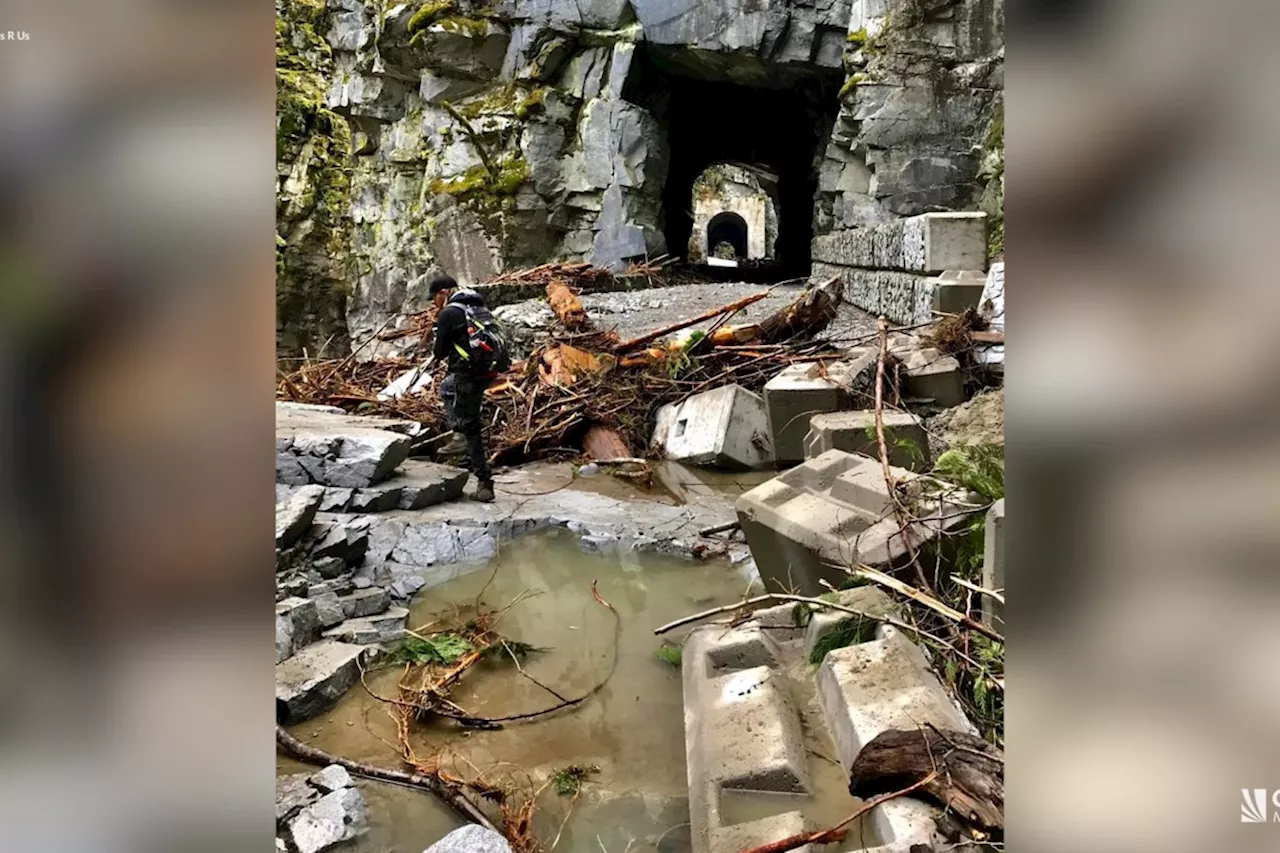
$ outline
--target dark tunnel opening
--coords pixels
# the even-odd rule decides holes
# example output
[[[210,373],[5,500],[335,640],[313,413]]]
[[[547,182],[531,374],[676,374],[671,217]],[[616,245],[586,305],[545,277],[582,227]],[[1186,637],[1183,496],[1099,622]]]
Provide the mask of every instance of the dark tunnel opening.
[[[814,71],[758,75],[754,85],[691,76],[650,47],[638,49],[623,97],[649,110],[664,127],[670,151],[668,174],[663,194],[663,226],[668,253],[685,258],[693,226],[692,187],[699,174],[711,164],[729,162],[760,166],[777,175],[778,233],[775,248],[777,278],[804,277],[810,273],[814,199],[817,189],[817,163],[836,118],[841,75]]]
[[[707,226],[707,245],[710,252],[717,255],[716,250],[721,244],[727,244],[733,248],[733,258],[742,259],[748,257],[748,226],[742,216],[730,211],[724,211],[712,217]]]

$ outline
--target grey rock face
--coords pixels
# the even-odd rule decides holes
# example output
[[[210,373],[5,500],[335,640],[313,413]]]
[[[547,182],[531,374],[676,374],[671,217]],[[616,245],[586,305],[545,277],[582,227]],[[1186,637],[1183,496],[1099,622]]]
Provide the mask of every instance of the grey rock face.
[[[289,824],[289,832],[297,853],[320,853],[342,842],[350,840],[363,833],[367,818],[367,811],[363,798],[354,788],[342,788],[325,795],[315,802],[303,808]]]
[[[280,619],[287,619],[290,624],[288,631],[293,647],[299,648],[315,640],[319,636],[320,622],[315,603],[305,598],[290,597],[276,604],[277,628],[277,651],[279,651]]]
[[[295,774],[276,777],[276,819],[278,827],[282,827],[288,818],[292,817],[303,807],[317,800],[322,793],[307,783],[308,774]]]
[[[369,538],[369,520],[362,518],[347,518],[330,522],[326,522],[326,526],[316,525],[321,532],[312,551],[313,557],[318,559],[337,558],[347,565],[355,565],[363,558],[368,548]],[[397,501],[400,496],[396,494]]]
[[[324,489],[318,486],[304,486],[282,503],[276,503],[276,549],[288,548],[308,529],[318,510],[324,496]]]
[[[481,826],[472,824],[453,831],[437,842],[426,849],[423,853],[511,853],[511,849],[505,838],[501,834]]]
[[[357,680],[359,672],[358,663],[362,650],[359,646],[336,642],[322,641],[306,648],[276,666],[275,675],[276,685],[277,715],[290,723],[306,720],[331,706]]]
[[[360,589],[346,596],[339,597],[339,601],[346,619],[369,616],[385,611],[389,607],[390,601],[387,591],[382,588],[372,586],[366,589]]]
[[[276,459],[277,479],[281,482],[296,483],[300,477],[305,482],[342,488],[361,489],[382,481],[407,458],[410,448],[410,439],[386,430],[357,428],[329,435],[299,433],[284,437],[293,439],[282,449],[278,441]]]

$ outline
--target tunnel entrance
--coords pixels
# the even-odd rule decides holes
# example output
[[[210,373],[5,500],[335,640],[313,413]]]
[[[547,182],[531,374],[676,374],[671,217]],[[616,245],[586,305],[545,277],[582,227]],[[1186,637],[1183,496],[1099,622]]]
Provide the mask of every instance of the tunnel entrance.
[[[723,162],[755,169],[776,178],[777,232],[771,254],[777,279],[809,275],[818,161],[836,118],[841,73],[789,66],[774,73],[751,76],[751,83],[732,82],[732,65],[702,68],[682,56],[667,56],[665,50],[646,45],[639,47],[622,96],[649,111],[665,130],[670,156],[662,207],[662,225],[669,253],[689,259],[690,236],[694,236],[693,183],[708,166]]]
[[[743,217],[733,211],[724,211],[713,216],[707,226],[707,244],[710,256],[730,260],[748,258],[748,225]]]

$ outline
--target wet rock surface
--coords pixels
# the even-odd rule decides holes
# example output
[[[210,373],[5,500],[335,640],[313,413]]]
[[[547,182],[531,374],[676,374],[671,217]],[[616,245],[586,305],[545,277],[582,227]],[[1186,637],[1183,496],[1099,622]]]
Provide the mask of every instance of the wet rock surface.
[[[423,853],[511,853],[510,846],[502,835],[492,830],[476,825],[469,825],[453,831],[439,841],[427,848]]]
[[[280,776],[276,780],[276,806],[277,846],[296,853],[321,853],[359,836],[366,830],[367,809],[363,798],[347,770],[336,763],[310,775],[304,773]]]

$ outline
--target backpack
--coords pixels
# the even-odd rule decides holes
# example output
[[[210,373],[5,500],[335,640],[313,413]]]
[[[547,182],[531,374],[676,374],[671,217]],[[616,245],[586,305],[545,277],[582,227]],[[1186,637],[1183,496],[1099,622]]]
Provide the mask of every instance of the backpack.
[[[467,324],[467,346],[468,354],[467,363],[472,372],[480,376],[504,372],[510,368],[512,363],[508,343],[500,324],[488,309],[484,307],[462,303],[460,306],[464,312]]]

